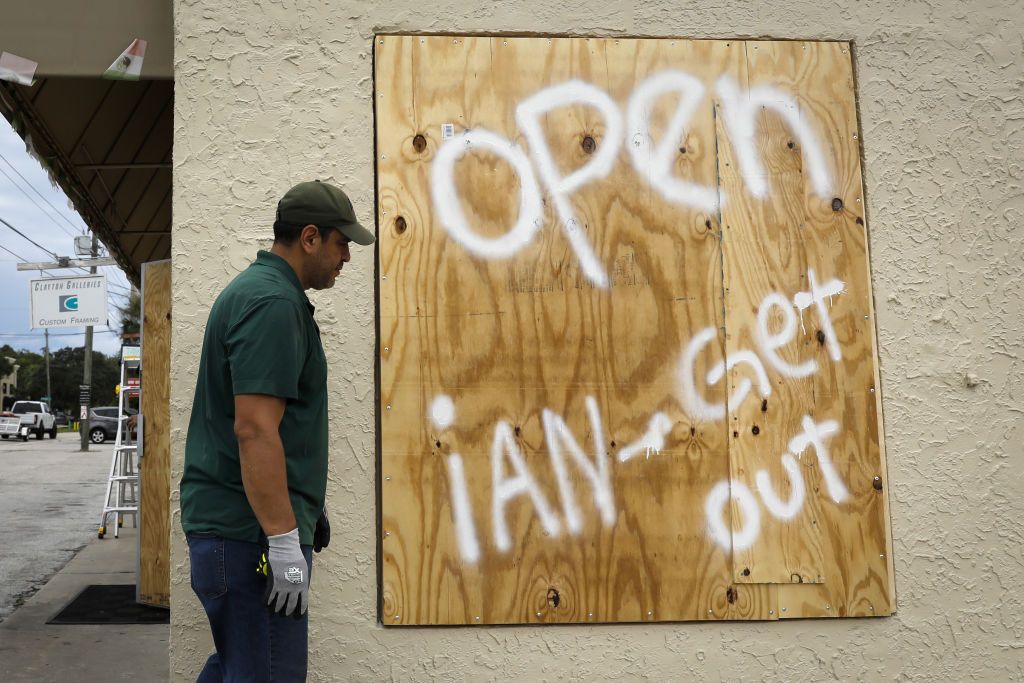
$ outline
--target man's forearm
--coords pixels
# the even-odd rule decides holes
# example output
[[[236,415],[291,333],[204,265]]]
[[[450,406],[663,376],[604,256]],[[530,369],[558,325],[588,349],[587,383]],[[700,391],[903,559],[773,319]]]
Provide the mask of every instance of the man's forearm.
[[[239,447],[243,485],[248,500],[265,534],[271,536],[286,533],[296,528],[296,521],[288,493],[284,451],[279,434],[275,433],[254,435],[239,439]]]

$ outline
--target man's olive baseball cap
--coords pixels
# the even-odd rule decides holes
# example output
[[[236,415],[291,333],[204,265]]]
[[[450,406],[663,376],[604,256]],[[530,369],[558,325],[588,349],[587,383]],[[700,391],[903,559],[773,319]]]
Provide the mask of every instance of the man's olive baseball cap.
[[[321,227],[334,227],[350,240],[360,245],[372,245],[375,240],[374,235],[357,221],[351,200],[341,189],[329,184],[318,181],[298,183],[284,194],[277,206],[277,220],[287,224],[303,226],[311,224]]]

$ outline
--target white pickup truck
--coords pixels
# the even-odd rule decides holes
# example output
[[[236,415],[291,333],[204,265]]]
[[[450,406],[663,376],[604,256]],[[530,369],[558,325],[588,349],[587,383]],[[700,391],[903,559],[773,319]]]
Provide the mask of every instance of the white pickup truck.
[[[35,434],[37,439],[41,439],[48,433],[51,439],[56,439],[57,435],[56,419],[45,402],[39,401],[17,401],[12,406],[11,413],[20,417],[20,423],[23,428],[28,428],[29,432]]]

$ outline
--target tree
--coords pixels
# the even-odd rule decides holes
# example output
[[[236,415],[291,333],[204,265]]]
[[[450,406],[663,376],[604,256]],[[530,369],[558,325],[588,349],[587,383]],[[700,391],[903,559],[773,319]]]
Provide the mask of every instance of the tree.
[[[51,354],[51,366],[52,406],[77,413],[79,398],[79,387],[82,381],[84,366],[84,349],[80,347],[66,347],[55,351]],[[95,406],[116,404],[117,397],[114,389],[120,380],[119,360],[113,356],[109,356],[97,351],[93,351],[92,399],[91,403]]]
[[[11,346],[6,344],[0,347],[0,377],[5,377],[13,372],[16,363],[9,360],[16,357],[17,353]],[[6,396],[3,401],[3,405],[0,407],[4,410],[8,409],[13,401],[13,395],[17,390],[16,384],[11,390],[11,396]]]
[[[51,407],[78,414],[79,388],[82,380],[84,367],[84,349],[80,347],[65,347],[51,352]],[[20,366],[16,398],[24,400],[39,399],[46,394],[45,358],[40,354],[26,350],[14,351],[10,349],[9,355],[16,359],[16,363]],[[115,405],[117,400],[115,388],[120,378],[119,358],[94,351],[93,358],[92,405]]]
[[[19,367],[17,387],[14,393],[16,399],[24,399],[39,398],[46,394],[45,367],[45,360],[42,355],[28,350],[23,349],[14,352],[12,356]]]
[[[133,289],[125,306],[119,308],[121,315],[121,328],[123,336],[140,333],[141,324],[141,300],[139,292]]]

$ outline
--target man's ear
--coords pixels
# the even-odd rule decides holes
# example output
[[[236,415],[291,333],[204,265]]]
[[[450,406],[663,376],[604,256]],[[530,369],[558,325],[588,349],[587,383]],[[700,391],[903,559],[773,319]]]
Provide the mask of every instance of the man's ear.
[[[299,237],[299,241],[303,249],[307,253],[312,253],[316,251],[319,245],[321,238],[319,230],[314,224],[307,224],[302,230]]]

